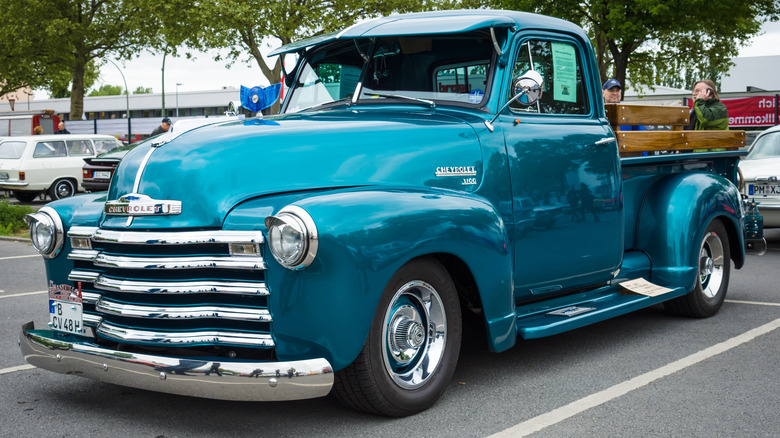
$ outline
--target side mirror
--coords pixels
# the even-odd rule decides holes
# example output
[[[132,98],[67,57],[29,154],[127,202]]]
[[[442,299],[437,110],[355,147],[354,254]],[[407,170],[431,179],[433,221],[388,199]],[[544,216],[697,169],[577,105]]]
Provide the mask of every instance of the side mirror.
[[[484,122],[489,131],[493,133],[494,129],[493,123],[499,116],[512,102],[517,101],[521,104],[527,106],[532,105],[538,102],[542,95],[542,90],[543,78],[537,71],[529,70],[518,78],[513,85],[513,89],[514,97],[507,102],[496,114],[490,121]]]
[[[515,100],[522,105],[532,105],[539,101],[542,95],[542,87],[543,79],[539,73],[533,70],[529,70],[514,82],[513,92],[515,96],[512,100]]]

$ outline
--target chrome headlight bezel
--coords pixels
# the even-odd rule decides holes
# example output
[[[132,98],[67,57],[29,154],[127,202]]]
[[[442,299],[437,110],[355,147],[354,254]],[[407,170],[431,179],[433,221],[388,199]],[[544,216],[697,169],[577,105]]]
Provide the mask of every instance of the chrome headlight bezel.
[[[278,263],[291,270],[299,270],[308,267],[315,259],[318,248],[318,232],[313,219],[305,210],[297,206],[291,205],[283,207],[277,214],[264,219],[268,234],[268,246],[271,253]],[[282,234],[296,232],[299,236],[295,251],[284,250]]]
[[[61,219],[55,210],[49,207],[42,207],[35,213],[29,214],[24,217],[25,222],[30,226],[30,236],[34,247],[43,257],[51,259],[57,256],[62,250],[64,239],[64,230]]]

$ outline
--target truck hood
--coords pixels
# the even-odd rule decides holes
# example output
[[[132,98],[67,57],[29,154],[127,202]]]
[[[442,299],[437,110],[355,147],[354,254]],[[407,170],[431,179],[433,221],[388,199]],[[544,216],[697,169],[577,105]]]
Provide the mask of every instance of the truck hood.
[[[121,162],[111,183],[107,199],[110,203],[128,194],[127,199],[137,199],[139,194],[152,199],[146,201],[181,201],[181,214],[134,216],[131,228],[197,228],[220,227],[228,212],[242,201],[269,194],[367,185],[402,186],[427,186],[471,191],[475,186],[462,186],[463,174],[471,172],[471,176],[482,176],[482,158],[477,135],[472,127],[455,113],[420,111],[401,113],[374,109],[361,111],[345,109],[235,121],[201,127],[177,135],[169,141],[155,147],[156,138],[131,150]],[[126,216],[104,215],[102,225],[109,228],[127,228]]]

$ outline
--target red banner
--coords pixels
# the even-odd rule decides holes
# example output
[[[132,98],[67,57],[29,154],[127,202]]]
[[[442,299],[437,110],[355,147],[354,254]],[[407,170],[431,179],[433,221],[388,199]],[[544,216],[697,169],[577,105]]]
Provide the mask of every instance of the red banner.
[[[720,100],[727,106],[729,117],[729,126],[732,128],[763,127],[770,126],[777,124],[775,117],[776,96],[771,95],[740,98],[724,98]],[[688,98],[688,106],[692,108],[693,101]]]

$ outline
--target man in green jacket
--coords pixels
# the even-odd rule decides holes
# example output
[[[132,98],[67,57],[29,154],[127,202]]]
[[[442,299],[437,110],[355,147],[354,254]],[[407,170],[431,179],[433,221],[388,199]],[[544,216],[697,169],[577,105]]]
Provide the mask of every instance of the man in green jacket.
[[[698,130],[728,130],[728,111],[726,107],[719,99],[715,83],[710,80],[700,80],[694,84],[693,92],[694,104],[691,113],[689,129]]]

